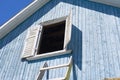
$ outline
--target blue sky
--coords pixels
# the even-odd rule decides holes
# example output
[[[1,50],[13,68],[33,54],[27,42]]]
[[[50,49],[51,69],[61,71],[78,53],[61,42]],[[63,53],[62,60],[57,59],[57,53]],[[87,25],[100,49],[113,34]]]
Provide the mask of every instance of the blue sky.
[[[32,2],[34,0],[0,0],[0,27],[2,25],[11,18],[24,8]]]

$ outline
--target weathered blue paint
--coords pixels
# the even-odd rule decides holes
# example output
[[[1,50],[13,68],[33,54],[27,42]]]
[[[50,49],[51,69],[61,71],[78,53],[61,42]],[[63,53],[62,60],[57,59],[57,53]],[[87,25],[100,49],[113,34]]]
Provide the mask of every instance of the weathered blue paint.
[[[21,55],[24,44],[24,42],[28,28],[29,27],[33,26],[40,23],[41,22],[67,15],[70,12],[71,8],[73,13],[72,30],[72,36],[71,41],[68,48],[73,50],[72,54],[74,62],[70,80],[101,80],[107,77],[119,77],[120,75],[120,26],[120,9],[113,7],[96,3],[91,2],[84,0],[53,0],[47,4],[41,9],[31,16],[25,21],[22,23],[15,29],[2,39],[0,41],[0,80],[35,80],[40,68],[46,60],[50,66],[52,66],[60,64],[67,63],[70,55],[65,55],[53,57],[42,59],[30,61],[27,61],[21,60]],[[49,78],[59,77],[64,75],[66,68],[63,69],[51,70],[44,76],[45,80]]]

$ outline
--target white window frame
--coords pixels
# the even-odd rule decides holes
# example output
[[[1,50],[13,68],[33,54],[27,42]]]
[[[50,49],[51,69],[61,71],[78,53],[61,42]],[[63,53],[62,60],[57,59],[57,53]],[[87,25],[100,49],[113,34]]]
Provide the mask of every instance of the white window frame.
[[[71,32],[72,24],[70,29],[68,32],[68,27],[66,26],[68,26],[67,22],[69,18],[70,16],[71,18],[70,14],[69,16],[65,16],[60,18],[55,19],[46,21],[45,22],[41,22],[38,26],[42,29],[44,26],[53,24],[58,23],[63,21],[67,21],[65,23],[65,30],[64,43],[63,49],[61,50],[50,52],[45,53],[41,54],[37,54],[37,52],[36,50],[35,52],[33,56],[27,57],[25,58],[28,60],[34,60],[38,59],[43,58],[54,56],[63,55],[63,54],[67,54],[71,53],[72,50],[67,50],[67,46],[69,42],[67,41],[70,41],[71,36]],[[36,41],[37,45],[36,49],[37,51],[39,45],[40,39],[42,33],[40,30],[41,34],[38,36],[37,43]]]

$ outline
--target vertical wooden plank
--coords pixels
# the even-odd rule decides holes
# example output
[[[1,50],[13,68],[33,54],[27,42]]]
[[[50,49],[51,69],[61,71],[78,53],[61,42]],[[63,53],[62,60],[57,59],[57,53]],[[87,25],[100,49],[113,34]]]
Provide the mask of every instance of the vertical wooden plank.
[[[18,27],[22,27],[14,30],[16,31],[13,31],[7,36],[4,39],[0,40],[2,43],[2,49],[0,49],[0,76],[1,80],[33,80],[35,76],[31,74],[37,74],[38,67],[41,66],[42,62],[41,60],[39,60],[31,62],[22,62],[20,58],[21,51],[23,46],[24,39],[26,35],[26,28],[32,26],[34,26],[34,24],[38,24],[42,21],[59,17],[68,13],[71,5],[73,8],[73,25],[79,30],[81,30],[83,36],[82,37],[82,69],[80,69],[77,65],[81,64],[80,63],[79,58],[80,54],[78,53],[80,50],[80,45],[71,44],[74,54],[74,58],[76,61],[75,68],[77,76],[77,79],[86,80],[90,79],[91,80],[98,80],[103,79],[106,77],[115,77],[119,76],[120,58],[119,50],[120,46],[119,44],[120,42],[120,27],[119,29],[120,23],[120,10],[116,8],[112,7],[109,7],[105,5],[90,2],[81,0],[53,0],[42,9],[40,10],[30,18],[28,19],[26,23],[25,22],[21,25]],[[48,58],[43,61],[49,60],[50,61],[48,61],[50,65],[63,64],[61,63],[67,62],[68,58],[57,58],[53,57],[55,58]],[[57,77],[63,73],[65,69],[59,69],[59,70],[51,72],[50,77]],[[74,33],[74,37],[73,42],[79,43],[80,42],[80,38],[78,38],[78,32],[72,32]],[[73,73],[70,79],[70,80],[74,80],[73,77]],[[18,36],[14,34],[19,33]],[[75,46],[79,46],[76,49]]]

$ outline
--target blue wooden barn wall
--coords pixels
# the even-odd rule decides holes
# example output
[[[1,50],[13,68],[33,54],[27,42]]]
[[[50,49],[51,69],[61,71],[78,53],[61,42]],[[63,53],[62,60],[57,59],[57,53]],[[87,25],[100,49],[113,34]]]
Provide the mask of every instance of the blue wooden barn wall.
[[[28,28],[29,27],[33,26],[40,23],[41,21],[45,21],[56,18],[66,15],[72,10],[73,14],[72,29],[72,36],[71,41],[68,48],[73,50],[72,54],[74,62],[70,80],[101,80],[107,77],[120,77],[120,9],[113,7],[96,3],[91,2],[84,0],[53,0],[50,2],[41,9],[40,9],[34,14],[25,21],[22,23],[15,29],[7,35],[7,36],[0,40],[0,80],[35,80],[35,78],[38,73],[44,62],[47,61],[50,66],[55,65],[66,63],[67,63],[70,55],[66,55],[53,57],[42,59],[30,61],[22,61],[21,58],[21,54],[24,44],[24,42]],[[44,76],[45,80],[49,78],[59,77],[64,75],[66,69],[65,68],[63,69],[59,69],[50,71]]]

